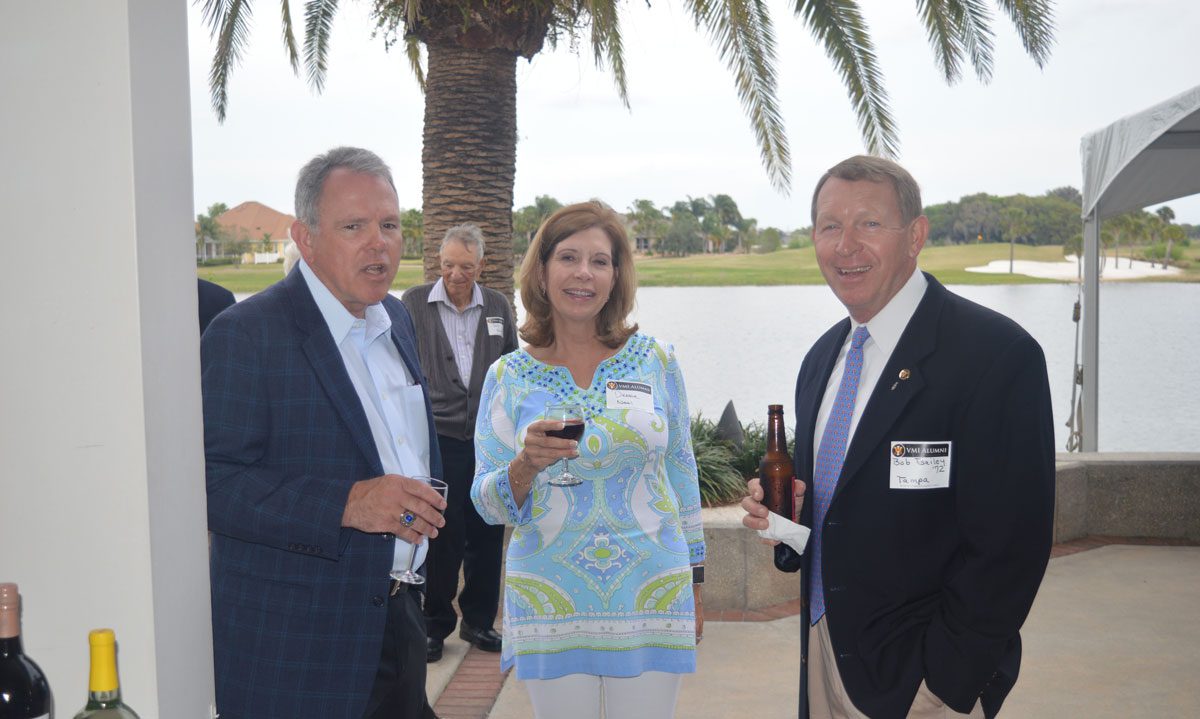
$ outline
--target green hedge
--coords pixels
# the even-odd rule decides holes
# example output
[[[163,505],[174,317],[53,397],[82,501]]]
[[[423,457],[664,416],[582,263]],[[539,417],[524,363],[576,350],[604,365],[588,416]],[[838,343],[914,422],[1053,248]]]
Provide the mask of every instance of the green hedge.
[[[691,425],[693,448],[698,467],[701,498],[705,506],[718,506],[736,502],[745,496],[746,482],[756,475],[766,445],[765,428],[761,423],[753,422],[743,426],[744,440],[740,449],[728,441],[717,437],[715,422],[698,415],[693,418]],[[789,436],[788,443],[789,452],[794,456],[794,439]]]

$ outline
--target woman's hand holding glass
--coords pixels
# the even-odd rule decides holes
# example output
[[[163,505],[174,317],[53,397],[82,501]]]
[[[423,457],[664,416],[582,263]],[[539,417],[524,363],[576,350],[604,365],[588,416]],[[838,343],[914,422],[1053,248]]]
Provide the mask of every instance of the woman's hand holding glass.
[[[516,466],[527,465],[535,476],[560,461],[579,458],[578,441],[552,436],[552,432],[562,431],[566,423],[561,419],[545,419],[532,422],[526,430],[524,447],[516,458]]]

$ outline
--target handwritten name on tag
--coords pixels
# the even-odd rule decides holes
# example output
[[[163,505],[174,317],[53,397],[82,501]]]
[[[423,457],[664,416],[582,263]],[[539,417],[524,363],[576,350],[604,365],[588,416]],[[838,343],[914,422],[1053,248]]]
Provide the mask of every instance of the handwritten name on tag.
[[[503,336],[504,332],[504,321],[502,317],[497,316],[495,317],[485,317],[488,332],[490,336]]]
[[[654,412],[653,395],[651,385],[642,382],[615,380],[609,380],[606,384],[606,405],[608,409],[632,409],[650,412]]]
[[[926,489],[947,488],[950,484],[950,476],[952,443],[948,441],[900,441],[894,440],[890,442],[890,465],[889,488],[894,489]]]

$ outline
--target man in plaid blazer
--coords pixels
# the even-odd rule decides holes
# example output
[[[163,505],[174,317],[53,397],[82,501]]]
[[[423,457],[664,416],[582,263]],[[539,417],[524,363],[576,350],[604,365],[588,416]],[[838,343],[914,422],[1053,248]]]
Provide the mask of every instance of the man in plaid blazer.
[[[388,294],[402,249],[397,197],[388,167],[373,153],[342,147],[313,159],[301,172],[296,191],[297,220],[291,231],[304,259],[285,279],[217,316],[202,339],[202,365],[217,708],[223,719],[431,717],[425,697],[425,628],[417,592],[388,578],[391,570],[406,566],[412,552],[419,567],[428,544],[421,539],[436,536],[446,502],[416,475],[441,476],[434,424],[415,347],[412,323],[401,302]]]

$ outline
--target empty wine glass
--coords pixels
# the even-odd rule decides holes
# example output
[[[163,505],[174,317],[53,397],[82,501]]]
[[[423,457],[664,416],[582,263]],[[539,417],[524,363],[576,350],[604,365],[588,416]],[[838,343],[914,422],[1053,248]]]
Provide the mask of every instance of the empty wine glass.
[[[425,578],[413,570],[413,564],[419,543],[412,545],[412,550],[409,555],[407,567],[403,570],[389,572],[391,578],[402,583],[413,585],[425,584]],[[429,485],[445,499],[448,494],[448,485],[442,480],[425,476],[415,476],[411,478],[423,482]]]
[[[552,430],[546,432],[548,436],[578,441],[581,437],[585,427],[583,410],[581,406],[570,404],[552,404],[547,406],[546,413],[546,419],[564,422],[564,427],[560,430]],[[569,461],[565,457],[561,462],[561,471],[548,480],[548,484],[562,487],[575,486],[582,483],[581,479],[569,472]]]

